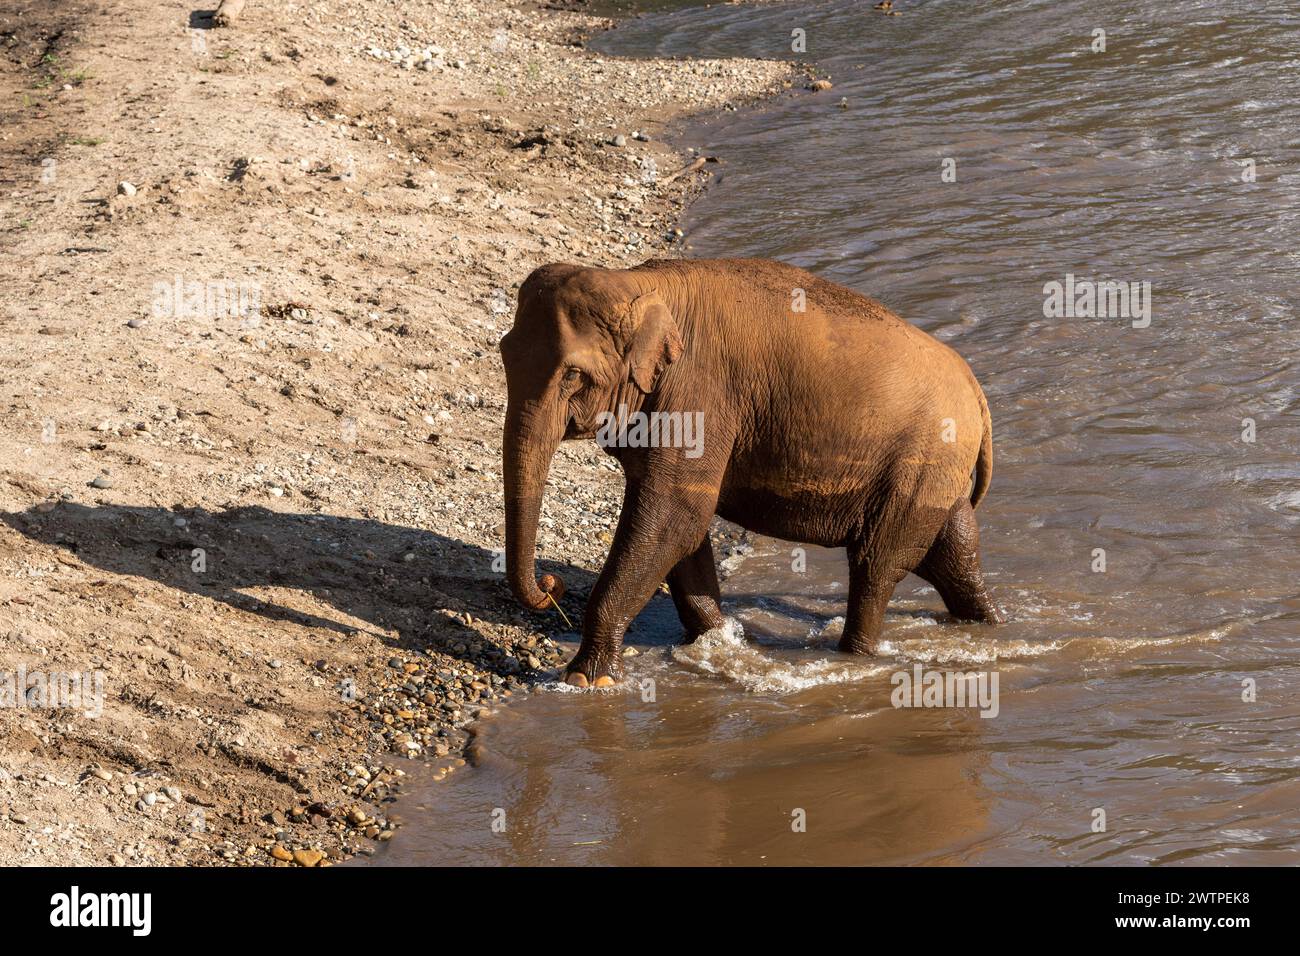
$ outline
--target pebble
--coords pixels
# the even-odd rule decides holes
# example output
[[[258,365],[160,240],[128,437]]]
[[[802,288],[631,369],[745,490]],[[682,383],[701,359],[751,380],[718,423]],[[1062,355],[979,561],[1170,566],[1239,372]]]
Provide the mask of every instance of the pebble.
[[[137,187],[129,181],[123,181],[118,184],[117,189],[118,194],[130,197],[137,195]]]
[[[113,482],[111,478],[105,475],[98,475],[90,482],[90,486],[98,489],[105,490],[113,488]]]
[[[146,320],[139,318],[133,318],[127,322],[127,326],[133,329],[137,329],[142,327],[146,324]]]
[[[269,850],[270,856],[279,861],[288,862],[294,860],[294,855],[280,845],[276,844]]]
[[[807,88],[813,91],[825,91],[834,87],[830,80],[822,79],[813,82]]]
[[[323,853],[317,850],[309,849],[295,849],[292,853],[292,858],[299,866],[308,867],[314,867],[318,865],[323,858]]]
[[[626,146],[627,142],[626,136],[620,134],[613,137],[610,141],[611,145],[618,147],[622,147]]]

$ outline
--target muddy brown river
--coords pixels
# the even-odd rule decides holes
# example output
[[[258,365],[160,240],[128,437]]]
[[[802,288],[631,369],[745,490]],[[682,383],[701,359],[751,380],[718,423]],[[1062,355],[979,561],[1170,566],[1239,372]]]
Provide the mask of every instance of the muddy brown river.
[[[373,862],[396,864],[1300,864],[1300,372],[1297,368],[1300,180],[1300,14],[1292,2],[907,2],[900,17],[882,17],[858,1],[674,10],[628,22],[599,43],[607,53],[790,56],[792,30],[805,30],[808,54],[836,84],[820,95],[801,92],[682,131],[683,142],[724,158],[720,180],[687,214],[689,255],[777,257],[868,293],[961,352],[977,373],[993,408],[994,484],[979,511],[986,578],[1011,620],[996,630],[954,621],[917,578],[900,584],[885,623],[885,655],[855,660],[834,651],[848,580],[842,554],[760,538],[723,559],[723,596],[736,624],[683,648],[670,602],[662,594],[635,624],[626,684],[610,693],[572,693],[554,684],[480,723],[470,765],[440,782],[416,781],[397,808],[407,825]],[[996,707],[893,707],[897,676],[925,672],[997,675]],[[1108,280],[1132,292],[1126,313],[1117,294],[1089,312],[1080,283]],[[1071,289],[1074,308],[1052,309],[1052,282]]]

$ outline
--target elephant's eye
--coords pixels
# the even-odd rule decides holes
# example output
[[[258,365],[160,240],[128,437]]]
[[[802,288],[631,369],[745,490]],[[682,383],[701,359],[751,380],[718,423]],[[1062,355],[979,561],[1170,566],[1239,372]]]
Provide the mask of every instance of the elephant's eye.
[[[564,384],[571,387],[577,386],[583,379],[583,374],[578,368],[569,368],[566,373],[563,380]]]

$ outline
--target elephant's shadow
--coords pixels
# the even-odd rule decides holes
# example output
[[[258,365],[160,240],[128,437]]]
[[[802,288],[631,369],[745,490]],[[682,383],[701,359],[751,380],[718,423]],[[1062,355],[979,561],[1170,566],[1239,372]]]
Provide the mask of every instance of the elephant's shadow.
[[[456,635],[471,640],[478,634],[466,624],[465,615],[494,624],[521,627],[561,641],[573,641],[596,573],[567,563],[538,560],[537,571],[559,574],[568,588],[561,603],[572,627],[559,614],[521,610],[508,592],[498,553],[426,530],[328,514],[276,512],[256,505],[217,511],[63,502],[47,513],[32,509],[0,515],[0,520],[30,539],[74,553],[82,563],[118,575],[147,579],[272,620],[348,633],[366,629],[394,647],[422,651],[433,644],[446,653],[454,653]],[[638,616],[626,639],[631,644],[658,648],[680,642],[683,632],[670,598],[660,592]],[[760,606],[800,619],[816,620],[816,614],[784,594],[725,593],[723,606]],[[309,593],[315,600],[298,601],[285,591]],[[255,589],[276,589],[276,597],[247,593]],[[332,606],[338,615],[322,614],[321,604]]]
[[[519,610],[508,591],[497,553],[422,529],[325,514],[276,512],[259,506],[242,506],[219,511],[112,505],[92,506],[64,501],[47,513],[34,509],[0,515],[1,520],[28,538],[74,553],[81,563],[116,574],[144,578],[269,619],[348,633],[365,630],[395,646],[419,651],[434,644],[447,653],[457,645],[449,636],[475,637],[463,615],[494,624],[519,626],[557,639],[574,636],[559,614]],[[539,561],[539,570],[559,574],[570,588],[562,604],[575,627],[595,576],[591,571],[563,563]],[[271,596],[245,593],[251,589],[276,589]],[[296,600],[293,591],[309,593],[315,600]],[[321,605],[332,607],[338,614],[322,613]]]

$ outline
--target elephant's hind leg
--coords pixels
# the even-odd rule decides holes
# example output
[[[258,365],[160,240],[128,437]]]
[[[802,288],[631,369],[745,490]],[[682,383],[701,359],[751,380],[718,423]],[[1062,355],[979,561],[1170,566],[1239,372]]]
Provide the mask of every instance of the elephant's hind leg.
[[[707,533],[699,546],[675,565],[667,579],[671,595],[689,642],[710,630],[722,626],[724,619],[720,606],[720,592],[711,541]]]
[[[926,559],[933,550],[932,544],[952,519],[940,509],[927,509],[909,504],[905,507],[870,516],[860,540],[848,548],[850,571],[848,603],[844,632],[838,648],[843,652],[861,654],[877,654],[887,604],[897,584]]]
[[[849,593],[844,629],[838,648],[841,652],[856,654],[876,654],[886,608],[895,586],[908,572],[892,567],[892,562],[872,562],[856,556],[851,548],[849,555],[850,561]]]
[[[979,561],[979,535],[974,510],[968,500],[962,498],[954,506],[924,558],[916,568],[915,573],[935,587],[950,612],[958,618],[989,623],[1000,623],[1005,619],[987,593]]]

